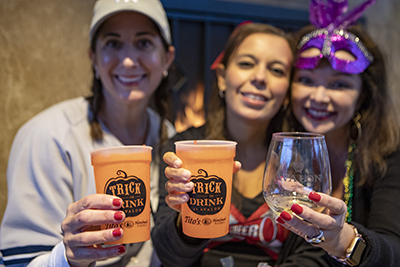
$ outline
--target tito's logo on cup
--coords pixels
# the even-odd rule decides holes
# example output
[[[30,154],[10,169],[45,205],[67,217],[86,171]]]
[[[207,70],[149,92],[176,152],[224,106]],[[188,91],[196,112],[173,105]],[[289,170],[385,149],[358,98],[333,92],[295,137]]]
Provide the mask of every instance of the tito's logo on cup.
[[[104,189],[104,193],[112,195],[119,197],[123,200],[122,209],[127,217],[133,217],[138,215],[142,213],[145,207],[146,203],[146,190],[144,182],[139,178],[135,176],[128,176],[123,170],[119,170],[115,173],[119,176],[118,177],[110,178],[107,182]]]
[[[192,175],[191,181],[194,185],[193,191],[189,192],[189,200],[187,203],[191,211],[199,215],[212,215],[218,213],[224,206],[226,199],[227,187],[225,181],[221,178],[215,175],[209,175],[204,169],[198,169],[199,176]],[[205,224],[209,224],[207,221]]]

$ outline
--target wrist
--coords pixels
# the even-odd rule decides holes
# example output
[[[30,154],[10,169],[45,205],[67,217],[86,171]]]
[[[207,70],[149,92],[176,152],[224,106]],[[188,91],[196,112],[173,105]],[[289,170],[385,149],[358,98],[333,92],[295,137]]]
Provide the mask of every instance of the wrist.
[[[365,251],[366,245],[365,241],[360,233],[358,233],[356,226],[350,225],[351,226],[355,236],[351,241],[348,247],[346,248],[344,257],[337,257],[331,254],[329,254],[330,256],[339,262],[343,264],[351,266],[355,266],[359,264],[360,263],[362,259],[363,253]]]
[[[341,231],[337,236],[338,236],[338,240],[336,240],[334,247],[326,251],[328,252],[330,256],[333,256],[337,258],[342,258],[346,257],[346,251],[351,245],[351,244],[356,237],[356,235],[353,228],[353,225],[346,223],[345,223]]]

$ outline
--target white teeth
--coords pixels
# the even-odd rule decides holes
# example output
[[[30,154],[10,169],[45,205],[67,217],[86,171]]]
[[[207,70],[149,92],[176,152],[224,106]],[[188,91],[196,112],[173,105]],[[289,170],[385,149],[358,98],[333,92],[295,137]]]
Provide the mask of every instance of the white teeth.
[[[131,83],[139,81],[142,77],[143,76],[139,76],[134,78],[129,78],[121,76],[117,76],[119,80],[120,80],[125,83]]]
[[[308,111],[312,116],[317,117],[326,117],[330,115],[332,114],[330,112],[322,111],[317,111],[312,109],[308,109]]]
[[[243,95],[249,98],[256,100],[264,101],[267,99],[263,97],[262,96],[256,95],[251,94],[243,93]]]

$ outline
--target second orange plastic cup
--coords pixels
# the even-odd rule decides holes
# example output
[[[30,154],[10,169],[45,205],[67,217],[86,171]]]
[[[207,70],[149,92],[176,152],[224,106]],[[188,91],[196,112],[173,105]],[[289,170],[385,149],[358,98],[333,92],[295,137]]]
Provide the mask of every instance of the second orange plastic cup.
[[[129,243],[142,242],[150,239],[150,167],[152,147],[146,146],[123,146],[121,147],[105,148],[92,151],[91,156],[95,179],[97,193],[102,194],[110,194],[122,198],[123,202],[122,206],[122,210],[126,215],[126,219],[121,224],[111,224],[101,225],[101,229],[110,229],[118,227],[124,229],[124,234],[122,238],[116,241],[105,244],[125,244]]]
[[[229,231],[229,224],[231,197],[233,168],[236,146],[237,143],[232,141],[208,140],[201,140],[195,141],[181,141],[175,142],[177,156],[183,161],[183,168],[188,169],[192,174],[191,180],[194,184],[193,192],[189,192],[189,201],[181,206],[183,233],[189,236],[197,238],[214,238],[226,235]]]

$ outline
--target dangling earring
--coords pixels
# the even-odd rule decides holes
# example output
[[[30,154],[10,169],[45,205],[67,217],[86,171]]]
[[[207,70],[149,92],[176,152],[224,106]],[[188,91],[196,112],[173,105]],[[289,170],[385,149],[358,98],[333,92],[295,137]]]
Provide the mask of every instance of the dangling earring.
[[[97,71],[95,71],[95,78],[96,80],[100,80],[100,77]]]
[[[221,90],[218,91],[220,92],[218,92],[220,97],[223,98],[225,98],[225,91]]]
[[[163,73],[163,78],[166,78],[168,75],[169,74],[167,70],[166,69]]]
[[[362,134],[362,127],[360,122],[361,118],[361,114],[358,112],[357,111],[354,115],[352,120],[357,129],[357,138],[353,141],[357,144],[361,138]]]

